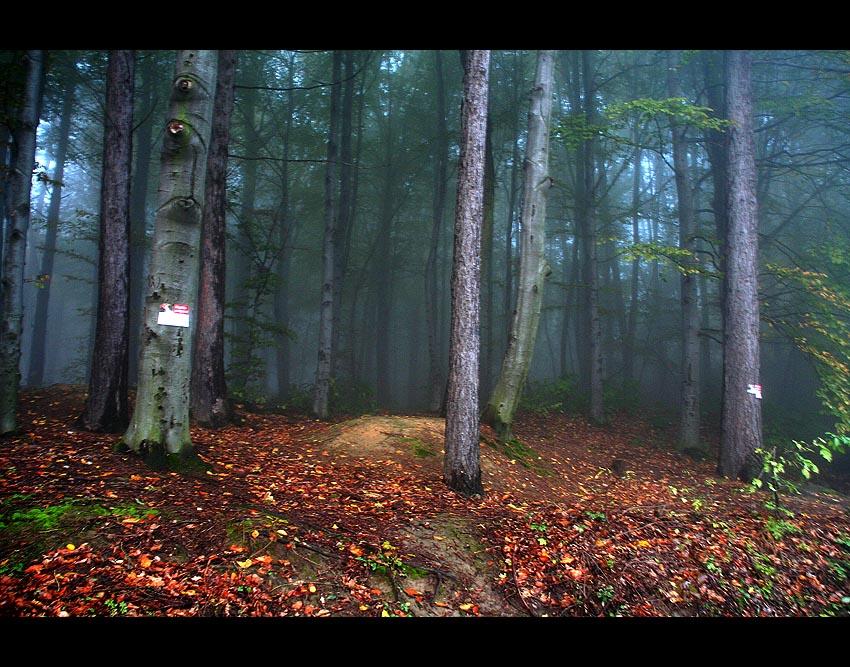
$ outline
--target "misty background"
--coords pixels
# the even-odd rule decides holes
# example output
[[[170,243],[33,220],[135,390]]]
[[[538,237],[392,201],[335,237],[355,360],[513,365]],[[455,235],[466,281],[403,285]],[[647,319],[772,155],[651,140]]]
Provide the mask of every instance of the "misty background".
[[[578,197],[576,137],[588,131],[597,137],[592,189],[607,410],[631,409],[675,416],[680,401],[681,313],[678,256],[679,234],[669,118],[627,104],[634,100],[666,100],[667,52],[653,49],[557,53],[546,236],[549,278],[524,401],[546,410],[583,411],[587,406],[586,257],[576,210]],[[350,106],[351,127],[344,129],[352,187],[345,225],[336,241],[340,265],[331,409],[419,412],[431,410],[425,264],[433,247],[438,290],[434,316],[441,385],[447,371],[452,247],[463,69],[458,51],[347,51],[343,97]],[[324,179],[331,69],[331,51],[240,51],[229,153],[226,358],[229,394],[239,402],[291,407],[308,406],[316,371],[324,223]],[[850,287],[850,154],[850,56],[840,51],[753,51],[753,70],[760,234],[761,358],[765,433],[807,439],[835,428],[836,415],[823,413],[824,378],[812,349],[846,355],[842,333],[850,306],[839,297]],[[107,51],[51,51],[40,126],[26,264],[22,386],[87,383],[95,330],[102,141]],[[486,193],[489,215],[482,238],[481,396],[484,401],[497,378],[509,331],[517,271],[522,165],[530,88],[534,77],[535,51],[492,51]],[[160,140],[174,65],[173,51],[139,51],[136,74],[132,217],[130,383],[135,384],[143,284],[155,216]],[[698,237],[702,415],[707,427],[719,421],[722,368],[719,239],[713,197],[712,130],[691,126],[687,133]],[[690,105],[715,109],[722,51],[683,52],[679,72]],[[592,100],[599,125],[577,127],[578,110]],[[820,298],[808,276],[815,276],[833,298]],[[446,188],[442,208],[435,210],[436,191]]]

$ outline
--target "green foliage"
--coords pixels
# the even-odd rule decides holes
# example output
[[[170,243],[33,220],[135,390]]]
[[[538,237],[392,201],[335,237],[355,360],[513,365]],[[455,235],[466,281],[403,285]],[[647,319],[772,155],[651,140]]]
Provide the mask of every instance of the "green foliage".
[[[779,540],[787,534],[799,533],[800,529],[797,526],[785,519],[780,519],[773,517],[769,517],[765,524],[765,528],[775,540]]]
[[[397,554],[397,547],[393,546],[390,542],[385,540],[382,544],[380,550],[368,556],[357,556],[354,560],[359,562],[371,571],[384,572],[403,577],[408,576],[404,570],[404,563]]]
[[[507,457],[512,463],[518,463],[526,468],[534,470],[540,475],[553,474],[551,470],[540,464],[541,457],[539,453],[535,450],[519,440],[514,438],[506,440],[489,441],[485,436],[480,436],[480,441]]]
[[[373,414],[377,412],[377,404],[371,387],[365,383],[342,381],[331,377],[329,388],[328,402],[331,415],[358,415]],[[288,391],[286,404],[279,407],[282,409],[288,409],[307,414],[311,414],[313,407],[314,385],[308,384],[299,386],[291,386]]]
[[[0,501],[0,551],[6,555],[0,563],[0,575],[20,575],[27,563],[47,549],[53,548],[58,544],[64,544],[66,536],[79,530],[80,526],[100,517],[121,517],[140,518],[158,514],[157,510],[144,506],[129,504],[117,506],[106,506],[79,499],[71,499],[57,505],[21,507],[31,499],[18,493]]]
[[[770,493],[771,499],[767,504],[769,509],[780,512],[780,495],[790,493],[795,494],[799,493],[798,484],[802,481],[808,481],[821,470],[814,459],[818,458],[828,463],[832,461],[833,454],[842,452],[850,440],[848,436],[829,433],[824,436],[813,439],[810,443],[794,440],[782,446],[778,445],[767,448],[760,448],[755,451],[762,464],[762,471],[750,482],[749,492],[765,489]]]
[[[610,130],[610,126],[606,124],[588,124],[584,115],[569,114],[553,125],[552,134],[552,139],[561,143],[569,149],[573,150],[581,143],[599,136],[607,136]]]
[[[624,256],[627,261],[640,260],[667,263],[672,264],[681,274],[692,275],[704,274],[715,278],[719,274],[707,263],[701,261],[701,256],[693,251],[675,246],[648,242],[646,243],[635,243],[625,248]]]
[[[717,118],[713,109],[692,104],[685,98],[674,97],[663,99],[641,98],[609,106],[606,111],[614,124],[622,124],[630,117],[657,119],[662,118],[668,118],[671,124],[687,125],[696,129],[722,131],[730,125],[730,121]]]
[[[724,131],[731,122],[716,117],[713,109],[692,104],[685,98],[674,97],[661,99],[641,98],[616,104],[609,105],[605,110],[604,122],[589,125],[583,115],[569,114],[553,125],[553,140],[561,143],[569,149],[574,149],[582,142],[596,138],[613,140],[616,144],[627,144],[622,131],[629,123],[651,120],[658,122],[665,118],[670,125],[685,125],[700,130],[707,131],[711,130]]]
[[[69,500],[62,504],[43,507],[32,507],[25,509],[14,509],[14,504],[22,498],[18,496],[0,502],[0,529],[12,529],[24,527],[29,527],[38,531],[49,531],[57,528],[70,519],[87,518],[110,516],[140,518],[157,512],[147,507],[142,508],[132,505],[107,508],[97,504],[91,505],[81,501]]]
[[[816,393],[827,413],[836,419],[835,430],[840,435],[850,435],[850,291],[845,278],[850,277],[850,244],[838,234],[829,234],[829,242],[811,251],[812,260],[826,269],[821,271],[813,271],[794,266],[790,267],[771,264],[766,267],[769,274],[783,291],[792,293],[800,305],[795,308],[784,307],[785,300],[777,299],[778,303],[766,301],[766,319],[769,325],[793,341],[797,347],[812,359],[821,384]]]
[[[525,387],[520,398],[519,406],[521,410],[542,414],[547,416],[553,413],[566,412],[566,406],[574,406],[579,402],[575,377],[568,376],[553,382],[528,382]]]

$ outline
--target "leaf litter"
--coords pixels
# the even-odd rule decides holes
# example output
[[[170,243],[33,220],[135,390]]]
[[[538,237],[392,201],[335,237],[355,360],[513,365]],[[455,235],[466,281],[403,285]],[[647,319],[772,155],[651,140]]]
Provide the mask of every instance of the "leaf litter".
[[[112,452],[115,435],[88,433],[74,427],[85,398],[82,387],[58,386],[21,394],[20,432],[0,442],[0,617],[343,617],[787,617],[850,616],[850,504],[846,495],[822,486],[783,499],[783,515],[767,510],[765,495],[748,493],[743,483],[718,478],[710,461],[698,462],[672,451],[673,433],[632,416],[616,416],[603,428],[564,414],[520,414],[515,425],[516,441],[500,444],[490,428],[481,427],[482,498],[462,499],[442,484],[443,420],[433,416],[367,415],[330,423],[300,415],[242,411],[240,423],[216,430],[193,428],[193,443],[208,469],[202,475],[152,471],[133,455]]]

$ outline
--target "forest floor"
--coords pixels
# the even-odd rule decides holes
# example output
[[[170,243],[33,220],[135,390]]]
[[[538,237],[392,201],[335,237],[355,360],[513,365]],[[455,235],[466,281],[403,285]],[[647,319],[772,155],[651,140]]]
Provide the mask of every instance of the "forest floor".
[[[151,471],[138,457],[111,451],[118,436],[79,431],[74,421],[83,408],[83,388],[60,386],[21,394],[19,434],[0,440],[0,617],[370,617],[393,616],[438,617],[801,617],[850,615],[850,498],[823,483],[781,498],[781,512],[768,509],[766,495],[715,475],[715,461],[698,462],[672,451],[673,430],[632,416],[614,417],[602,428],[565,414],[521,413],[515,425],[516,441],[499,445],[492,431],[482,426],[480,453],[485,496],[473,499],[460,498],[442,483],[443,420],[432,416],[369,415],[331,423],[292,414],[240,412],[242,423],[217,430],[193,428],[193,442],[207,470],[190,474]]]

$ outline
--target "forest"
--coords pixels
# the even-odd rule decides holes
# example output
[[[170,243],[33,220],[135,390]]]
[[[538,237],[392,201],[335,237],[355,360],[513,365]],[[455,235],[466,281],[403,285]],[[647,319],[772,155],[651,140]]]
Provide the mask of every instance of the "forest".
[[[850,52],[832,50],[639,50],[485,51],[419,50],[212,51],[0,50],[2,251],[0,433],[11,440],[40,423],[25,407],[51,391],[71,397],[67,425],[119,453],[137,453],[152,472],[178,468],[172,456],[203,454],[216,436],[270,415],[295,415],[308,430],[366,415],[415,415],[445,419],[442,481],[464,497],[480,503],[491,480],[479,468],[485,442],[503,453],[522,452],[531,419],[580,419],[604,432],[646,419],[663,425],[670,450],[692,467],[772,493],[776,511],[780,495],[819,475],[842,491],[850,441],[850,132]],[[630,480],[622,449],[598,451],[598,468]]]

